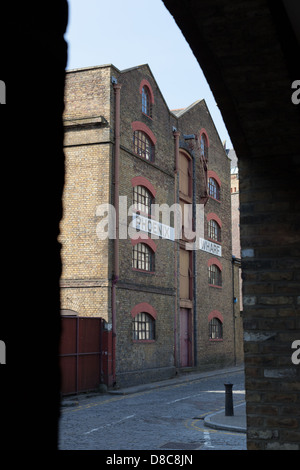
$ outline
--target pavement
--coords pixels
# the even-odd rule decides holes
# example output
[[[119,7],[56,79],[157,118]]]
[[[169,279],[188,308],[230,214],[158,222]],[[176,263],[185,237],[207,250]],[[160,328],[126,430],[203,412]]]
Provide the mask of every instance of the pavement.
[[[233,416],[225,416],[225,409],[208,415],[204,418],[204,422],[206,426],[214,429],[220,429],[229,431],[233,432],[237,432],[246,433],[246,404],[245,402],[238,405],[234,406],[233,411]]]
[[[246,402],[233,406],[233,416],[225,416],[225,407],[223,410],[209,414],[204,419],[205,426],[215,429],[228,430],[226,431],[246,433]],[[111,390],[107,393],[114,394],[128,394],[141,392],[141,391],[154,389],[159,387],[163,387],[188,381],[197,380],[202,377],[210,377],[221,374],[226,374],[243,370],[242,366],[235,367],[218,370],[209,371],[200,373],[198,372],[194,373],[190,372],[176,376],[174,379],[162,380],[164,381],[139,385],[134,387],[116,390]]]
[[[137,393],[147,390],[159,388],[195,380],[202,378],[212,377],[218,375],[224,375],[236,372],[243,371],[242,365],[230,368],[203,372],[190,372],[177,375],[175,378],[165,380],[158,382],[148,383],[126,388],[114,389],[109,389],[105,392],[112,395],[127,395]],[[204,424],[208,427],[215,429],[225,430],[233,432],[237,432],[246,433],[246,401],[233,406],[233,416],[225,416],[225,409],[208,414],[204,418]],[[61,404],[63,406],[73,406],[75,405],[74,401],[69,399],[66,397]],[[94,395],[92,394],[83,394],[82,396],[78,395],[75,399],[76,403],[82,398]]]

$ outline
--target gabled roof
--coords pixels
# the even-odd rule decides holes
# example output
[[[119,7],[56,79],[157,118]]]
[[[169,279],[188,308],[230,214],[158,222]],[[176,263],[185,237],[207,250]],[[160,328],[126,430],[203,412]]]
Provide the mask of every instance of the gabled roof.
[[[200,99],[196,101],[190,105],[184,108],[170,110],[170,109],[166,101],[162,92],[161,91],[149,65],[149,64],[145,63],[140,65],[135,66],[122,70],[118,69],[115,65],[111,64],[97,65],[99,66],[84,67],[80,69],[67,70],[68,73],[75,72],[79,72],[84,70],[88,70],[97,69],[108,67],[115,70],[120,75],[132,72],[144,68],[146,68],[154,81],[158,91],[160,93],[161,97],[164,102],[167,109],[175,118],[179,119],[187,113],[193,108],[198,105],[204,106],[208,113],[215,128],[217,134],[222,145],[221,140],[207,105],[205,99]]]
[[[205,101],[203,98],[202,100],[198,100],[187,107],[185,108],[176,109],[170,110],[177,118],[180,118],[183,114],[187,112],[192,108],[202,101],[205,102]]]
[[[132,71],[137,70],[141,68],[147,68],[149,73],[154,81],[163,101],[164,101],[166,107],[170,112],[170,110],[162,92],[161,91],[157,81],[149,65],[150,64],[144,63],[146,64],[143,64],[119,71],[120,74],[124,74]],[[115,68],[118,70],[116,67]]]

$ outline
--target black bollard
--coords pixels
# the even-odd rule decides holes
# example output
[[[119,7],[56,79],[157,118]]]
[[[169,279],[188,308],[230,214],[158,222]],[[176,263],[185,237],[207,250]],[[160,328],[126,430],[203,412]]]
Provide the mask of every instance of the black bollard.
[[[229,383],[225,383],[224,385],[225,387],[225,416],[232,416],[234,415],[233,408],[233,401],[232,390],[233,384]]]

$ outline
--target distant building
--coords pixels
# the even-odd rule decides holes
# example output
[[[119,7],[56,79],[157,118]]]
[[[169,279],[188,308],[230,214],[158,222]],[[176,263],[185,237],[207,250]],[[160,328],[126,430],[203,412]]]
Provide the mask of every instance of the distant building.
[[[237,337],[241,338],[243,334],[243,329],[241,315],[243,310],[242,287],[241,255],[240,234],[240,208],[239,185],[239,180],[238,159],[234,149],[228,149],[226,152],[231,161],[231,207],[232,229],[232,248],[234,272],[235,273],[233,281],[233,285],[235,301],[235,313],[236,325],[235,329]],[[237,342],[237,356],[241,359],[243,356],[243,345],[241,342]]]
[[[238,160],[235,152],[232,148],[227,151],[228,156],[231,161],[231,193],[232,215],[232,254],[238,258],[241,258],[240,237],[240,230],[239,201],[239,181]]]
[[[124,386],[171,377],[178,369],[195,367],[209,369],[233,364],[242,360],[237,345],[243,339],[237,336],[234,318],[232,245],[230,161],[222,144],[204,100],[197,101],[187,108],[170,111],[147,64],[122,71],[111,65],[67,71],[64,121],[66,168],[64,199],[64,215],[61,225],[63,271],[61,278],[61,301],[63,313],[86,317],[102,317],[106,323],[106,334],[110,339],[102,353],[112,360],[103,381],[109,385]],[[204,223],[202,235],[197,241],[197,249],[190,249],[196,227],[202,216]],[[180,209],[159,215],[155,208],[181,208],[184,216],[178,226]],[[108,210],[111,216],[108,228]]]

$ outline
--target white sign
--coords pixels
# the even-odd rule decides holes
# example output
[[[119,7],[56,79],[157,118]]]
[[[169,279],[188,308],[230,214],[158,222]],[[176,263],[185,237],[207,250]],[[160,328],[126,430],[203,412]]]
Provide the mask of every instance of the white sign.
[[[206,252],[222,257],[222,248],[221,246],[210,241],[206,240],[202,238],[199,238],[199,249]]]
[[[138,230],[155,235],[162,238],[167,239],[174,241],[175,239],[175,233],[174,228],[168,226],[149,218],[133,213],[132,227]]]

